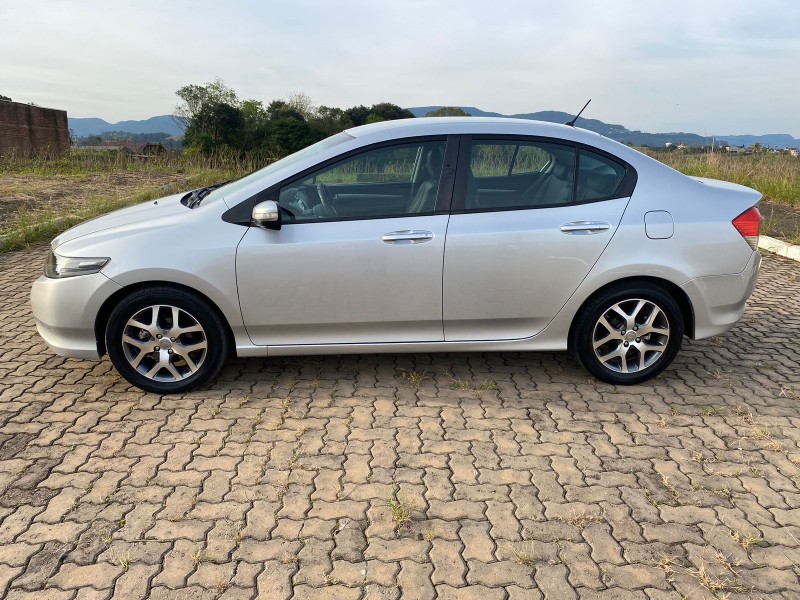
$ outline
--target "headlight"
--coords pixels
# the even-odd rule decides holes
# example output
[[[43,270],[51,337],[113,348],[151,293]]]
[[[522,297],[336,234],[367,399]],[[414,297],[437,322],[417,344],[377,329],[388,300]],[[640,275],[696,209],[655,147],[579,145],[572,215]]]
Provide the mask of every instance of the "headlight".
[[[105,257],[89,258],[79,258],[63,257],[51,251],[46,262],[44,272],[47,277],[52,278],[64,278],[87,274],[97,273],[109,262],[110,258]]]

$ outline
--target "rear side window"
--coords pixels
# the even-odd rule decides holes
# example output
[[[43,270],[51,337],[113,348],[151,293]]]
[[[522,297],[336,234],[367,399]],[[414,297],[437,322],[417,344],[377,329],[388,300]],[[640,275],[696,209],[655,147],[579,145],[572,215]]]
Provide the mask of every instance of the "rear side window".
[[[596,153],[580,149],[579,156],[579,161],[577,187],[577,201],[581,202],[597,200],[613,197],[626,174],[625,168],[617,162]]]
[[[522,209],[569,204],[573,202],[576,154],[575,146],[533,141],[486,140],[480,139],[472,142],[465,200],[465,210],[470,211]]]

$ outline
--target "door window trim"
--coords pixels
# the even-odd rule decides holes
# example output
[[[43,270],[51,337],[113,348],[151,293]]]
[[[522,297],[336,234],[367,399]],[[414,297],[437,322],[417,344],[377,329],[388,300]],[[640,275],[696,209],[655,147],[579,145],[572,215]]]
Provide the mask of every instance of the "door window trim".
[[[461,136],[458,165],[453,197],[451,214],[470,214],[474,213],[531,210],[574,206],[628,197],[632,195],[638,180],[638,174],[632,165],[607,151],[579,142],[550,137],[510,134],[473,134]],[[575,171],[573,183],[573,201],[568,203],[556,203],[524,206],[465,209],[468,173],[472,156],[473,141],[524,142],[567,146],[573,148],[575,155]],[[576,202],[581,150],[597,154],[616,163],[625,169],[625,175],[613,194],[605,197]]]

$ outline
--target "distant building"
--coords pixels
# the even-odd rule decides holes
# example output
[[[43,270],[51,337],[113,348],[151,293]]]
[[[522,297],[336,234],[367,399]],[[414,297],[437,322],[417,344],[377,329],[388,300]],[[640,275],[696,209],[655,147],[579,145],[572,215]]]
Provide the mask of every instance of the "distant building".
[[[752,153],[752,150],[743,147],[731,146],[725,146],[724,149],[727,152],[733,154],[748,154]]]
[[[163,153],[167,150],[160,142],[140,141],[130,141],[124,140],[122,141],[107,141],[102,143],[100,147],[110,150],[118,150],[119,152],[134,156],[145,156],[158,155]]]
[[[800,156],[800,150],[792,148],[786,150],[788,152],[790,156],[795,157],[796,157]]]
[[[0,154],[15,153],[26,154],[49,153],[63,153],[68,151],[70,146],[69,130],[66,111],[41,107],[17,102],[2,100],[0,104]]]

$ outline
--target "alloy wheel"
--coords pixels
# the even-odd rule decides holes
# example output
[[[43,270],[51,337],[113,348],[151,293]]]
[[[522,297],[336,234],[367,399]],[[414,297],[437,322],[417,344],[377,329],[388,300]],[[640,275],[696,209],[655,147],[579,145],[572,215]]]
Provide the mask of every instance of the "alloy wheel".
[[[159,382],[176,382],[184,380],[195,374],[205,361],[208,351],[208,340],[205,331],[196,318],[186,310],[170,305],[152,305],[138,311],[126,322],[121,339],[124,355],[131,367],[146,378]]]
[[[656,364],[664,355],[670,336],[670,325],[664,310],[649,300],[634,298],[617,302],[604,311],[593,328],[592,344],[596,357],[605,368],[617,373],[638,373]]]

